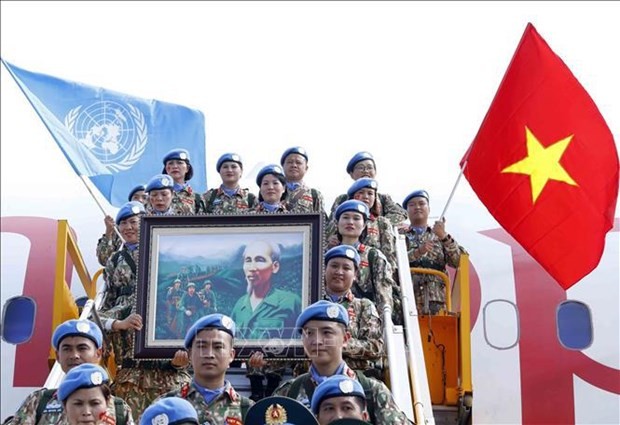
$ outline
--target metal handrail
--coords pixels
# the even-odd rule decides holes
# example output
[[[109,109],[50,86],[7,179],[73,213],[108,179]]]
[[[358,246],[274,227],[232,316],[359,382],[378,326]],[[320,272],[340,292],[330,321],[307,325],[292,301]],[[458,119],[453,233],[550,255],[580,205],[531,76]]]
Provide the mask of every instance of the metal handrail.
[[[450,293],[450,280],[447,274],[443,272],[434,269],[426,268],[415,267],[411,267],[410,270],[411,273],[427,274],[436,276],[441,277],[445,284],[445,290],[446,294],[445,298],[446,302],[446,310],[451,313],[452,309],[452,303]]]

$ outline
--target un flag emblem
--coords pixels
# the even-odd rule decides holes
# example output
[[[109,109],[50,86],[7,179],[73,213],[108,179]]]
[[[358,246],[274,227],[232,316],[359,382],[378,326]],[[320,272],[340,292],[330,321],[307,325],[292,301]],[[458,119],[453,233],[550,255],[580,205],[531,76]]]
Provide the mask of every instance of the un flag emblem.
[[[75,138],[79,144],[86,148],[100,161],[101,165],[113,173],[129,169],[136,163],[144,152],[147,144],[147,125],[143,114],[138,108],[128,103],[124,104],[113,101],[99,101],[86,106],[80,105],[70,110],[65,117],[64,122],[66,127]]]

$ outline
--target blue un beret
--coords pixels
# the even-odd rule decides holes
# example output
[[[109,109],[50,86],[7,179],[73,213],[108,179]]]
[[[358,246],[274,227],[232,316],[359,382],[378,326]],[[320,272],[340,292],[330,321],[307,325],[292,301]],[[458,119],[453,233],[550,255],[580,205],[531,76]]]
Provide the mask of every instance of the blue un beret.
[[[257,184],[260,188],[263,177],[268,174],[271,174],[277,177],[284,182],[285,180],[285,176],[282,167],[276,164],[272,164],[264,167],[260,170],[257,176],[256,181]]]
[[[313,320],[328,321],[332,321],[341,323],[348,327],[349,323],[349,317],[346,309],[341,304],[335,303],[325,300],[320,300],[310,305],[303,310],[296,322],[296,327],[299,333],[301,333],[304,325],[309,321]]]
[[[92,340],[97,348],[101,348],[103,341],[103,334],[99,327],[93,322],[89,320],[80,320],[72,319],[64,322],[57,326],[52,337],[52,346],[58,351],[61,340],[69,336],[81,336]]]
[[[369,159],[373,161],[373,165],[375,163],[373,155],[368,152],[363,151],[365,152],[359,152],[354,155],[348,163],[347,167],[346,169],[348,174],[352,173],[355,166],[358,162]]]
[[[225,153],[219,158],[216,164],[216,169],[218,173],[219,173],[222,166],[224,162],[234,162],[239,164],[242,169],[243,167],[242,160],[240,156],[238,154],[234,153]]]
[[[119,225],[121,221],[132,216],[145,213],[144,205],[140,202],[136,201],[131,201],[124,204],[119,210],[116,216],[115,223]]]
[[[331,258],[346,258],[354,262],[357,268],[359,266],[360,260],[360,256],[356,249],[349,245],[339,245],[332,248],[327,251],[324,256],[324,262],[326,266]]]
[[[139,423],[141,425],[172,425],[184,423],[188,423],[199,424],[197,412],[193,405],[188,401],[179,397],[165,397],[152,404],[144,410]]]
[[[153,190],[169,189],[173,190],[174,185],[174,181],[170,175],[164,174],[157,174],[150,179],[146,187],[146,191],[149,192]]]
[[[132,200],[133,195],[137,192],[142,191],[146,191],[146,186],[142,184],[140,184],[131,189],[128,196],[128,201],[131,202]]]
[[[348,199],[352,199],[356,192],[364,188],[370,188],[376,191],[378,187],[378,184],[376,180],[368,177],[364,177],[356,180],[347,191]]]
[[[343,213],[348,211],[352,211],[360,213],[364,216],[365,220],[369,219],[370,215],[369,208],[366,203],[356,200],[347,200],[338,206],[335,212],[335,218],[337,222]]]
[[[283,165],[288,155],[293,154],[298,154],[304,157],[307,162],[308,160],[308,156],[306,151],[303,147],[297,146],[296,147],[292,147],[286,150],[281,157],[281,159],[280,164]]]
[[[346,396],[356,396],[366,400],[365,392],[362,386],[359,382],[344,375],[335,375],[326,379],[320,384],[318,385],[313,394],[311,402],[311,410],[316,415],[318,414],[321,403],[328,398]]]
[[[185,337],[184,344],[186,349],[190,349],[195,336],[203,329],[212,328],[223,331],[229,334],[234,338],[236,327],[235,322],[229,317],[225,315],[217,313],[213,313],[202,317],[195,322],[188,330]]]
[[[193,176],[193,169],[190,162],[190,157],[189,152],[185,149],[179,148],[175,148],[170,151],[165,155],[163,160],[164,168],[162,172],[164,174],[166,173],[165,166],[168,161],[173,160],[181,160],[185,161],[188,165],[188,170],[185,176],[185,181],[189,181]]]
[[[410,194],[405,197],[403,202],[402,207],[406,209],[407,207],[407,203],[413,198],[418,197],[422,197],[426,198],[427,202],[430,202],[429,195],[427,191],[425,190],[417,190],[410,193]]]
[[[60,384],[57,391],[58,399],[63,402],[74,392],[82,388],[91,388],[109,382],[109,378],[107,372],[101,367],[97,365],[89,363],[84,363],[69,370],[63,380]]]

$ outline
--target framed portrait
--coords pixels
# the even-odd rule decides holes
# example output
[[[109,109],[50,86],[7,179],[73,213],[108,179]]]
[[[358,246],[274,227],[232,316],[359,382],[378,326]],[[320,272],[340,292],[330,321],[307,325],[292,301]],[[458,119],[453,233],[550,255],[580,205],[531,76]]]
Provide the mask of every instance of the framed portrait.
[[[267,214],[172,216],[143,216],[140,233],[136,310],[143,318],[143,329],[137,332],[134,348],[134,359],[172,358],[175,351],[182,347],[187,330],[202,316],[213,313],[221,313],[231,317],[236,324],[235,347],[237,359],[248,358],[254,350],[262,350],[270,359],[281,360],[305,357],[300,337],[295,328],[295,321],[303,309],[317,300],[320,295],[323,251],[323,224],[321,214]]]

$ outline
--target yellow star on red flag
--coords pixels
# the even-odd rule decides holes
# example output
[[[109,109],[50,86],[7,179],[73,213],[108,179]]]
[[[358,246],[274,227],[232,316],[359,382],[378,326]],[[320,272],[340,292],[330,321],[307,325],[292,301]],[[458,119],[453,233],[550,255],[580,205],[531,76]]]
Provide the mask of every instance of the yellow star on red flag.
[[[516,173],[529,175],[532,192],[532,200],[534,204],[549,180],[554,180],[566,183],[574,186],[578,185],[559,162],[573,137],[572,135],[560,140],[545,148],[527,126],[525,128],[526,134],[527,156],[521,160],[503,169],[501,173]]]

